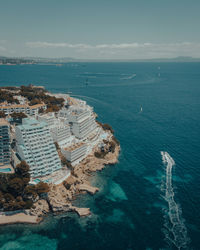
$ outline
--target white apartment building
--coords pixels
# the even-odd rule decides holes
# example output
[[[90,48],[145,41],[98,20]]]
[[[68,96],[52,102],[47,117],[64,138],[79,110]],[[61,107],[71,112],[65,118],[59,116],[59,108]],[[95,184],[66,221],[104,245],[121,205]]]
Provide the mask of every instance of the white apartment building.
[[[5,165],[9,165],[11,160],[11,156],[10,141],[10,126],[7,120],[0,118],[0,166]]]
[[[62,118],[68,119],[69,111],[68,109],[64,108],[63,108],[58,112],[57,117]]]
[[[48,124],[49,127],[55,126],[54,125],[57,121],[56,116],[55,118],[54,112],[48,112],[50,113],[42,114],[38,115],[37,118],[38,121],[42,121]]]
[[[47,108],[45,104],[38,104],[31,106],[30,106],[27,104],[6,104],[8,105],[2,104],[4,105],[0,105],[0,111],[2,111],[7,115],[11,114],[15,112],[15,113],[19,113],[22,112],[31,116],[34,116],[38,114],[39,110],[39,109],[43,108],[43,110],[47,110],[45,109]]]
[[[61,147],[69,142],[71,139],[72,141],[70,128],[68,122],[65,118],[56,118],[54,113],[52,112],[53,113],[41,114],[43,115],[38,115],[37,119],[40,121],[46,122],[48,124],[51,135],[55,143],[56,141]]]
[[[62,168],[60,159],[58,155],[57,151],[50,133],[47,123],[38,121],[33,119],[26,118],[22,120],[22,125],[17,125],[15,131],[16,131],[17,151],[21,159],[26,161],[30,167],[30,171],[31,177],[39,177],[48,175]]]
[[[85,157],[87,149],[87,144],[82,142],[78,142],[80,143],[75,143],[71,145],[68,147],[61,149],[62,153],[66,158],[66,159],[72,163],[72,164],[76,162],[77,163],[79,162]]]
[[[78,107],[70,107],[68,113],[68,119],[71,126],[72,133],[79,139],[84,139],[88,137],[90,133],[92,133],[97,127],[96,120],[95,122],[95,117],[91,109],[86,108],[82,108],[77,106]]]
[[[69,125],[67,125],[60,123],[62,124],[58,124],[58,125],[51,128],[50,127],[50,132],[52,137],[54,141],[55,142],[56,142],[61,146],[66,143],[69,142],[71,135],[70,129]]]

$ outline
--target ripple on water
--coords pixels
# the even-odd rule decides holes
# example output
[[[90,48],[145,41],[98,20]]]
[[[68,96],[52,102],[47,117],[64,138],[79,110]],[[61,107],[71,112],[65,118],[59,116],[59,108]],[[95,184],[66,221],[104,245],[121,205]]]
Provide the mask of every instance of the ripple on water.
[[[42,250],[46,249],[50,250],[54,250],[57,249],[57,240],[48,238],[47,236],[43,236],[39,234],[33,234],[29,235],[24,235],[20,237],[9,237],[8,235],[9,241],[5,240],[5,244],[2,245],[1,250],[18,250],[16,249],[22,250],[33,249]]]
[[[146,210],[145,212],[148,216],[149,214],[150,216],[151,212],[150,210]]]
[[[113,181],[112,182],[110,185],[109,194],[105,196],[109,199],[113,201],[122,200],[128,200],[128,199],[124,191],[121,187],[120,185]]]
[[[118,209],[114,209],[112,215],[108,216],[106,219],[107,221],[116,223],[122,221],[123,220],[124,212],[122,210]]]
[[[132,222],[131,219],[126,216],[124,212],[120,209],[113,209],[112,214],[107,217],[106,220],[107,222],[119,224],[122,223],[122,224],[124,223],[129,226],[132,230],[135,230],[135,226]]]
[[[155,176],[145,176],[144,179],[145,179],[150,182],[150,183],[155,184],[155,185],[160,183],[160,180]]]
[[[168,209],[167,208],[166,204],[159,202],[154,202],[152,205],[152,207],[164,209]]]
[[[192,181],[193,177],[189,174],[185,174],[185,175],[182,176],[184,177],[177,176],[173,176],[173,181],[183,183],[190,183]]]

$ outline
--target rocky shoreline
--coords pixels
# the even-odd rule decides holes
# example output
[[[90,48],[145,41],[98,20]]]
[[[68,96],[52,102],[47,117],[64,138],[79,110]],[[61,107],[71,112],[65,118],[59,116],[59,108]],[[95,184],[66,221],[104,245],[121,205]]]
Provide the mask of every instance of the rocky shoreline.
[[[0,225],[6,224],[21,223],[31,223],[33,224],[41,222],[45,216],[49,213],[57,214],[63,212],[76,212],[80,216],[87,216],[91,214],[90,208],[82,208],[76,207],[72,205],[72,201],[75,199],[76,195],[87,192],[93,195],[94,194],[99,191],[99,189],[90,185],[90,181],[91,173],[102,170],[106,165],[115,164],[118,162],[118,158],[120,150],[120,145],[115,143],[115,148],[113,152],[109,152],[102,158],[95,157],[95,152],[99,151],[97,145],[90,154],[77,165],[73,169],[71,176],[67,180],[60,184],[56,185],[50,184],[50,190],[47,197],[42,198],[35,202],[33,208],[23,213],[22,212],[11,215],[4,214],[0,215]],[[114,142],[112,134],[110,132],[110,138],[107,142],[107,144]]]

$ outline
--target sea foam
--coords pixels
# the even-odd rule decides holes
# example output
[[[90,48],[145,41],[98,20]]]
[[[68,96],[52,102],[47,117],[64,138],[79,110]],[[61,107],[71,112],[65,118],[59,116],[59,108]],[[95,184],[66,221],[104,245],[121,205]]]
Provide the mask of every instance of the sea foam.
[[[172,169],[175,164],[175,163],[172,157],[166,152],[161,152],[163,163],[166,169],[164,189],[163,188],[164,194],[164,198],[168,205],[168,208],[162,210],[165,212],[164,219],[164,227],[163,231],[165,235],[165,239],[170,245],[172,244],[178,249],[189,249],[188,245],[190,240],[189,239],[187,235],[187,229],[184,223],[184,220],[182,216],[182,210],[180,205],[176,203],[175,198],[175,196],[172,183]]]

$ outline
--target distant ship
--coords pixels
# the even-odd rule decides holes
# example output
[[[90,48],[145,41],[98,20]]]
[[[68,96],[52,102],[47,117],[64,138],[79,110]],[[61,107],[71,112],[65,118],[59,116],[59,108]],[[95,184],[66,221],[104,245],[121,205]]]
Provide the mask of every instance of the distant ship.
[[[140,112],[144,111],[143,110],[142,106],[141,105]]]

